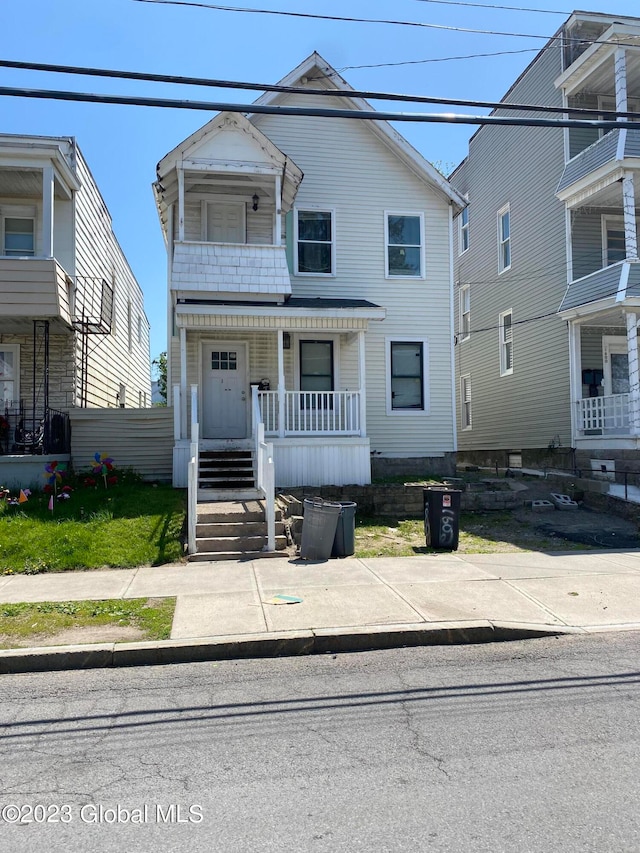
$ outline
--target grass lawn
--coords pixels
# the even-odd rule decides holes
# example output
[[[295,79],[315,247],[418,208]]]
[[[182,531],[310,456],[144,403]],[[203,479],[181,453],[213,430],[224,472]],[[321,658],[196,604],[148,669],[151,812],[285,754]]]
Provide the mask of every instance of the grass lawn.
[[[183,493],[166,485],[152,485],[138,481],[136,477],[118,471],[118,483],[105,488],[100,477],[95,485],[85,485],[82,477],[66,476],[58,488],[68,484],[72,490],[67,500],[55,499],[53,511],[48,509],[50,495],[43,492],[34,492],[26,503],[11,507],[6,500],[0,502],[0,574],[48,572],[106,567],[131,567],[147,564],[156,565],[179,560],[182,555],[181,534],[185,516],[185,501]]]
[[[170,635],[176,598],[141,599],[0,604],[0,648],[6,649],[27,646],[65,644],[75,640],[75,635],[82,631],[83,642],[115,641],[168,639]]]

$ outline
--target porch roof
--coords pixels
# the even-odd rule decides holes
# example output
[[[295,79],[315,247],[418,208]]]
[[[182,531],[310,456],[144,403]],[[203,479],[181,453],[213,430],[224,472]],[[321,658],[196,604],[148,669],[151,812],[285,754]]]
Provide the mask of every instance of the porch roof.
[[[387,311],[382,307],[366,300],[346,298],[314,298],[292,297],[280,305],[256,301],[222,302],[212,300],[180,300],[176,307],[176,326],[187,328],[221,328],[226,327],[254,329],[300,329],[317,328],[343,330],[366,329],[370,320],[384,320]]]
[[[567,312],[578,313],[588,313],[618,304],[623,303],[627,300],[636,300],[640,298],[640,261],[623,261],[602,269],[572,282],[568,286],[559,309],[560,314]]]

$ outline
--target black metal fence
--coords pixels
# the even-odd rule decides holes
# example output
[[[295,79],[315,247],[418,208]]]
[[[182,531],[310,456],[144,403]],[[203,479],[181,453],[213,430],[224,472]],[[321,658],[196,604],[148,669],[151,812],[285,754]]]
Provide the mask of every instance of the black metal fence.
[[[46,410],[29,408],[21,405],[17,407],[0,409],[0,454],[33,455],[63,453],[70,453],[70,423],[68,414],[50,408]]]

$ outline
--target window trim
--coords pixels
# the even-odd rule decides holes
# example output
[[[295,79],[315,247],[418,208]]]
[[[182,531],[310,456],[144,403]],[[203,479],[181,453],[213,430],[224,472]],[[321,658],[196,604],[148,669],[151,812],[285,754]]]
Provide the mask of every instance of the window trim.
[[[293,263],[295,276],[306,277],[334,278],[336,275],[336,221],[335,208],[313,205],[301,205],[293,207]],[[299,269],[299,256],[298,249],[299,239],[298,214],[301,212],[328,213],[331,218],[331,237],[330,246],[331,272],[326,273],[318,272],[301,272]],[[324,244],[328,241],[303,241],[306,242],[315,242]]]
[[[511,308],[499,314],[499,345],[500,367],[500,377],[513,374],[514,357],[513,356],[513,311]],[[509,325],[511,332],[510,342],[504,339],[505,317],[510,316],[510,323]],[[510,366],[507,368],[507,348],[510,344]]]
[[[472,401],[471,378],[471,374],[465,374],[460,376],[460,403],[461,425],[462,431],[467,431],[472,429]],[[468,403],[466,399],[466,392],[468,388]]]
[[[291,347],[290,351],[293,355],[294,387],[300,392],[301,376],[300,351],[300,343],[303,341],[331,341],[333,353],[333,378],[334,390],[340,390],[340,338],[339,334],[323,333],[316,334],[312,331],[308,333],[302,332],[291,334]]]
[[[23,209],[17,208],[14,210],[7,206],[2,210],[1,221],[1,234],[0,257],[27,258],[31,259],[37,257],[37,217],[32,208],[29,212],[22,212]],[[33,244],[33,248],[32,252],[23,254],[7,254],[6,239],[6,223],[7,219],[19,219],[30,220],[33,226],[32,230]]]
[[[512,232],[510,216],[510,204],[508,203],[498,210],[497,215],[497,229],[498,251],[498,273],[499,275],[511,268],[512,264]],[[502,239],[502,223],[505,215],[509,216],[509,235],[506,241]],[[508,265],[504,265],[504,247],[508,245],[509,261]]]
[[[470,339],[470,316],[471,312],[470,299],[470,285],[460,285],[459,298],[459,331],[458,342],[460,343]],[[465,324],[464,320],[465,316],[468,318],[466,332],[465,329]]]
[[[14,405],[20,402],[20,380],[21,376],[20,371],[20,344],[0,343],[0,349],[3,351],[12,351],[14,355],[14,366],[13,366],[15,377],[13,381],[14,383],[14,392],[15,398],[10,402]],[[0,406],[4,407],[5,403],[4,398],[0,398]]]
[[[430,415],[430,388],[428,368],[429,364],[429,347],[428,338],[413,336],[393,336],[385,338],[385,371],[386,393],[386,414],[395,417],[422,417]],[[417,343],[422,344],[422,399],[423,407],[419,409],[403,409],[393,408],[392,403],[391,348],[394,343]]]
[[[424,211],[398,210],[384,210],[385,271],[385,278],[391,280],[425,280],[426,276],[426,258],[424,216]],[[390,216],[414,217],[419,218],[420,236],[420,275],[398,275],[389,273],[389,245],[389,225],[388,221]],[[413,246],[413,244],[402,244],[400,245]]]
[[[469,213],[469,209],[467,205],[461,212],[458,217],[458,255],[460,256],[467,252],[470,244]]]
[[[626,257],[626,231],[625,227],[624,216],[620,216],[613,214],[601,214],[602,240],[602,267],[605,268],[611,265],[608,261],[608,233],[610,224],[614,224],[619,226],[616,230],[621,230],[625,236],[625,259]]]

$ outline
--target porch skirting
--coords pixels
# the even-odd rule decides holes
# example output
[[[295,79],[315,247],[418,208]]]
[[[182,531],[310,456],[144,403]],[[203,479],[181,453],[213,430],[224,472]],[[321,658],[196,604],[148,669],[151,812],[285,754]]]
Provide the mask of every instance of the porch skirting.
[[[45,483],[43,476],[46,464],[54,461],[63,462],[69,464],[72,457],[68,454],[42,455],[6,455],[0,455],[0,485],[13,490],[24,488],[37,489],[42,489]]]

